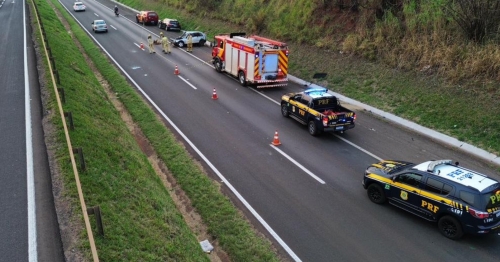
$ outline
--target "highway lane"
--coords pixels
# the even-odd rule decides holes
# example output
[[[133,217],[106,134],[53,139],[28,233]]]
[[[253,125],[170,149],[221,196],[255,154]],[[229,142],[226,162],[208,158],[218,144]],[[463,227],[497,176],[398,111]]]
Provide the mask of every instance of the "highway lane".
[[[42,127],[43,110],[41,104],[35,54],[31,38],[31,30],[27,6],[24,1],[9,0],[0,2],[0,25],[0,41],[3,45],[0,49],[0,113],[0,255],[0,261],[64,261],[58,225],[52,193],[51,180]]]
[[[23,36],[23,7],[21,3],[13,3],[9,1],[2,5],[0,16],[0,35],[2,46],[0,50],[0,60],[2,64],[0,83],[0,135],[0,143],[1,147],[0,154],[0,206],[2,210],[0,214],[0,252],[0,261],[28,261],[28,216],[26,142],[24,99],[25,92],[24,77],[24,66],[22,58],[24,55],[23,50],[17,43],[22,42]]]
[[[112,17],[112,12],[90,0],[87,13],[77,13],[77,17],[87,29],[96,15],[103,17],[118,30],[110,30],[109,34],[92,34],[159,107],[245,198],[303,261],[329,261],[333,259],[350,261],[367,260],[394,260],[402,257],[410,261],[435,260],[451,260],[466,261],[473,257],[483,261],[493,261],[500,257],[499,252],[495,247],[499,242],[496,237],[478,238],[470,236],[459,242],[448,241],[437,232],[436,226],[391,207],[383,207],[372,204],[361,186],[362,173],[366,166],[380,158],[398,158],[414,161],[426,160],[430,158],[447,158],[451,155],[467,166],[479,170],[488,168],[467,156],[442,147],[422,136],[411,133],[360,112],[356,129],[347,132],[341,137],[361,146],[366,152],[333,135],[325,135],[319,138],[309,136],[305,127],[290,119],[283,118],[276,102],[284,92],[303,90],[302,86],[291,84],[286,88],[261,91],[275,101],[269,100],[251,89],[241,87],[231,78],[222,76],[198,60],[178,49],[174,49],[172,56],[159,53],[152,55],[138,49],[134,44],[145,40],[146,33],[140,31],[140,27],[123,19]],[[321,184],[269,145],[276,129],[280,130],[280,138],[283,144],[279,148],[326,183]],[[196,48],[194,53],[204,61],[209,60],[209,48]],[[173,75],[175,64],[179,65],[183,80]],[[215,101],[210,99],[214,86],[220,98]],[[121,7],[121,13],[133,18],[133,13],[128,14]],[[146,28],[158,32],[157,28],[151,26]],[[70,9],[71,2],[67,0],[66,5]]]

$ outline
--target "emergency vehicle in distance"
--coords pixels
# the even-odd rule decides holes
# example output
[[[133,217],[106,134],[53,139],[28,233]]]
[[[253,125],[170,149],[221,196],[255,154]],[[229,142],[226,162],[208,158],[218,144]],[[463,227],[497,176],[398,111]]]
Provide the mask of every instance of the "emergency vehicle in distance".
[[[286,86],[288,81],[288,60],[289,50],[286,43],[281,42],[254,35],[245,38],[245,33],[233,33],[229,34],[224,34],[216,35],[212,51],[212,62],[217,72],[225,72],[238,78],[241,85],[245,86],[248,84],[256,86],[258,88],[264,88],[282,86]]]

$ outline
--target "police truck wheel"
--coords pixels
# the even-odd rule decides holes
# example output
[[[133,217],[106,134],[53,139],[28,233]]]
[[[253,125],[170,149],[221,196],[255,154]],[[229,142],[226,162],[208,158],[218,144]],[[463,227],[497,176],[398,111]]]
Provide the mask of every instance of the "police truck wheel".
[[[281,112],[284,117],[289,117],[289,114],[287,105],[284,102],[281,106]]]
[[[443,217],[439,219],[438,224],[439,231],[446,237],[450,239],[455,240],[460,239],[463,235],[463,230],[461,225],[458,220],[451,216],[443,216]]]
[[[245,75],[243,71],[239,71],[238,76],[239,81],[242,86],[246,86],[247,85]]]
[[[367,191],[368,196],[371,201],[377,204],[382,204],[386,202],[386,197],[384,192],[380,185],[376,184],[372,184],[368,186]]]
[[[317,126],[315,122],[312,120],[308,122],[308,129],[309,133],[313,136],[316,136],[320,134],[320,131],[319,131]]]

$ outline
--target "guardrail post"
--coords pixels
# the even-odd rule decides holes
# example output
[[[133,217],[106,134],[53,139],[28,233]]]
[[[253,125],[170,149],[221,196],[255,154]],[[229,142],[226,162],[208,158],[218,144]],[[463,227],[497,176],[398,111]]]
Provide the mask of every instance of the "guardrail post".
[[[55,74],[56,78],[56,83],[59,84],[60,84],[60,80],[58,72],[58,70],[54,69],[53,72]]]
[[[64,105],[66,101],[65,98],[65,93],[64,88],[57,88],[58,91],[61,97],[61,101]],[[72,120],[72,116],[70,120],[71,122],[71,130],[73,130],[74,129]],[[70,112],[69,114],[71,114]]]
[[[64,115],[67,119],[68,117],[69,125],[70,130],[74,130],[74,125],[73,121],[72,114],[71,112],[64,112]]]
[[[100,235],[104,237],[104,233],[101,214],[100,207],[98,206],[94,206],[96,207],[87,208],[87,214],[90,215],[95,215],[98,232]]]
[[[79,156],[79,160],[80,166],[82,171],[85,171],[86,169],[83,153],[83,152],[82,148],[73,148],[73,153],[78,155]]]
[[[52,68],[55,68],[55,61],[54,57],[51,56],[49,51],[49,59],[51,63]]]

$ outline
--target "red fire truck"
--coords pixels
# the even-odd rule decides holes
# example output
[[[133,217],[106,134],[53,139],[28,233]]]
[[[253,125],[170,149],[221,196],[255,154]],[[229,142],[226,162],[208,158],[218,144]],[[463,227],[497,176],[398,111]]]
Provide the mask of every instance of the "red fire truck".
[[[258,88],[264,88],[282,86],[286,86],[288,81],[288,58],[289,52],[287,44],[266,38],[254,35],[246,37],[244,32],[227,34],[216,35],[213,45],[212,55],[213,59],[212,62],[217,72],[225,72],[238,78],[241,85],[245,86],[248,84],[256,86]]]

